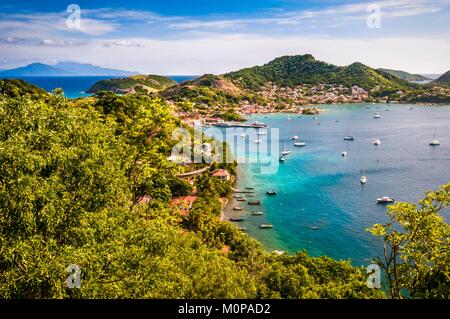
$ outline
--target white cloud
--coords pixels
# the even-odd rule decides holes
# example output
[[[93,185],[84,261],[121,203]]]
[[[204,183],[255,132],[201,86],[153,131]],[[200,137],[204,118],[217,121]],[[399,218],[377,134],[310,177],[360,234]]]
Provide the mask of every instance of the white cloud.
[[[374,67],[383,67],[401,69],[416,73],[440,73],[450,69],[450,43],[443,38],[398,37],[366,39],[362,38],[296,37],[233,35],[209,36],[195,39],[161,40],[137,39],[122,39],[123,44],[140,43],[139,47],[128,45],[103,46],[108,40],[82,45],[79,50],[69,50],[64,47],[43,47],[36,53],[36,60],[45,60],[54,59],[87,62],[103,66],[147,73],[166,74],[185,74],[222,73],[267,62],[278,56],[311,53],[318,59],[340,65],[345,65],[358,61]],[[5,43],[1,43],[2,58],[9,60],[26,59],[32,51],[32,47],[26,46],[16,47]]]
[[[212,20],[206,19],[190,20],[186,20],[170,23],[169,27],[175,29],[221,29],[249,26],[273,24],[278,25],[295,25],[304,22],[319,24],[326,24],[333,20],[340,20],[339,27],[357,20],[362,20],[367,18],[368,14],[367,9],[370,5],[375,4],[379,5],[384,19],[390,19],[423,15],[441,12],[449,6],[450,0],[431,1],[427,0],[384,0],[380,1],[368,1],[361,3],[332,6],[321,9],[314,10],[310,9],[306,10],[288,11],[279,12],[277,9],[273,14],[262,18],[234,19],[220,19]]]

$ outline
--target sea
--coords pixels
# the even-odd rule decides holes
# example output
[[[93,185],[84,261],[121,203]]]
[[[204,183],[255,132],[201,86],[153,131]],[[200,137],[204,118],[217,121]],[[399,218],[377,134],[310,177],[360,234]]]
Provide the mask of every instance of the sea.
[[[255,194],[246,200],[261,200],[261,206],[250,206],[246,203],[231,201],[226,212],[226,218],[233,216],[245,217],[245,221],[236,225],[246,228],[249,235],[257,239],[269,251],[277,250],[292,253],[305,250],[313,256],[327,256],[341,260],[351,260],[354,265],[369,265],[372,259],[382,253],[382,242],[366,231],[374,224],[387,222],[386,206],[377,204],[376,199],[382,196],[389,196],[398,201],[415,203],[424,197],[426,191],[438,189],[442,185],[450,182],[450,106],[430,106],[375,104],[323,105],[324,112],[317,117],[294,114],[278,114],[250,116],[249,122],[259,121],[268,124],[267,135],[262,136],[262,144],[271,143],[272,129],[278,129],[280,150],[286,148],[292,151],[271,175],[260,169],[267,164],[246,162],[239,165],[237,189],[254,188]],[[292,137],[298,136],[308,145],[303,148],[294,147]],[[441,141],[441,146],[433,147],[428,144],[436,137]],[[260,224],[272,224],[274,229],[259,229]],[[243,206],[244,212],[233,211],[235,205]],[[355,141],[343,141],[345,135],[352,135]],[[368,180],[365,185],[361,185],[360,178],[364,174]],[[265,195],[268,190],[276,190],[277,196]],[[264,216],[252,216],[254,211],[262,211]],[[376,146],[372,143],[376,139],[380,139],[382,145]],[[450,221],[450,213],[446,212],[445,220]],[[247,149],[249,158],[256,156]],[[382,116],[378,119],[374,118],[375,113]],[[348,152],[344,158],[342,152]]]
[[[26,77],[15,77],[26,81],[50,92],[56,88],[62,88],[66,97],[72,98],[86,97],[92,95],[86,92],[92,85],[99,81],[115,78],[119,78],[120,77],[104,76],[62,76],[64,77],[57,76],[51,77],[31,76]],[[196,78],[198,76],[192,75],[169,75],[168,77],[179,83]]]

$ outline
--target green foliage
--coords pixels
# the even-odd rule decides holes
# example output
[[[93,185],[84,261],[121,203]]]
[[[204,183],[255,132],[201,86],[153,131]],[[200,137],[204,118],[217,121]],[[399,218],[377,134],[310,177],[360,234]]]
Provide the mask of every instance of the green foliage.
[[[46,91],[34,85],[28,83],[22,80],[16,79],[0,79],[0,95],[5,95],[13,98],[21,96],[38,97],[42,95],[46,95],[47,93]]]
[[[144,93],[148,91],[141,89],[144,88],[148,88],[152,90],[157,91],[163,90],[172,86],[176,84],[176,82],[169,78],[163,76],[153,75],[138,75],[125,78],[120,78],[100,81],[91,86],[88,91],[90,93],[98,93],[102,91],[108,91],[115,92],[124,91],[133,87],[139,87],[141,92]]]
[[[191,192],[190,184],[175,177],[181,169],[166,160],[174,142],[170,140],[171,132],[180,123],[171,114],[169,107],[161,100],[138,96],[117,97],[103,92],[94,99],[68,101],[58,90],[51,95],[37,100],[0,95],[0,224],[0,298],[255,298],[259,297],[290,298],[349,298],[380,297],[379,292],[367,288],[360,270],[344,262],[311,258],[306,255],[277,257],[265,252],[256,241],[241,233],[230,223],[220,221],[221,205],[217,197],[229,192],[230,184],[211,178],[208,173],[197,180],[198,198],[189,214],[181,220],[177,211],[169,205],[170,199]],[[67,266],[77,264],[81,269],[81,289],[70,289],[66,286]],[[144,194],[151,199],[148,204],[137,204]],[[232,171],[237,165],[231,164],[226,168]]]
[[[418,206],[410,203],[398,203],[389,207],[387,214],[391,221],[383,225],[378,224],[369,230],[374,235],[382,238],[384,242],[384,256],[379,258],[375,261],[385,270],[391,297],[396,298],[403,298],[408,296],[416,298],[439,298],[448,299],[450,295],[450,225],[443,220],[441,213],[445,213],[450,205],[450,184],[446,184],[438,191],[427,193],[425,199],[421,200]]]
[[[280,87],[291,87],[306,84],[341,84],[347,86],[351,86],[356,85],[365,89],[370,90],[375,88],[380,85],[384,87],[405,88],[412,86],[407,82],[389,74],[375,70],[360,63],[355,63],[345,67],[340,67],[316,60],[310,55],[299,55],[297,56],[286,56],[278,58],[265,65],[248,68],[226,74],[225,76],[244,88],[251,90],[256,91],[269,82],[273,83]]]
[[[381,68],[376,70],[383,72],[388,73],[399,78],[403,80],[410,81],[425,81],[430,80],[430,79],[419,74],[413,74],[403,71],[399,70],[385,69]]]

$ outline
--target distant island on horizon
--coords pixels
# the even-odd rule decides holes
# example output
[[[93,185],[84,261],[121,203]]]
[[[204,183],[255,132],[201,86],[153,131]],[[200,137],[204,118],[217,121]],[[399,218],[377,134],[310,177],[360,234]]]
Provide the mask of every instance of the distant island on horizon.
[[[40,63],[34,63],[21,67],[9,70],[0,70],[0,78],[19,76],[64,76],[128,76],[137,75],[137,72],[133,72],[100,67],[92,64],[72,62],[58,62],[57,64],[51,65]]]

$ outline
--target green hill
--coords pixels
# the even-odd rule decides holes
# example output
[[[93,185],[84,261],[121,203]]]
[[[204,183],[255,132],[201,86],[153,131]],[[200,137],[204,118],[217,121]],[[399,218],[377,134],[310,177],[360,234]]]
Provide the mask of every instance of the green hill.
[[[280,57],[262,66],[257,66],[226,74],[225,77],[229,78],[238,85],[251,90],[257,90],[261,87],[270,82],[282,87],[291,87],[304,84],[340,84],[348,86],[357,85],[367,90],[373,89],[379,86],[383,88],[396,89],[402,89],[411,85],[408,82],[390,74],[373,69],[360,63],[354,63],[348,66],[342,67],[316,60],[312,55],[306,54],[307,55],[288,56]]]
[[[406,81],[413,82],[425,81],[432,80],[428,78],[419,74],[412,74],[404,71],[380,68],[376,70],[384,72],[398,77]]]
[[[163,76],[155,75],[137,75],[135,76],[106,80],[99,81],[89,88],[88,93],[97,93],[101,91],[110,91],[116,93],[128,93],[143,92],[147,93],[156,92],[166,89],[176,84],[176,82],[169,78]]]
[[[177,102],[188,101],[201,105],[214,106],[214,107],[227,105],[228,106],[236,105],[243,100],[254,102],[262,102],[262,100],[256,95],[244,91],[232,81],[224,76],[220,75],[206,74],[199,78],[181,83],[162,92],[162,96]]]
[[[206,74],[196,79],[187,81],[186,81],[168,89],[163,95],[170,96],[178,95],[187,96],[191,96],[190,92],[194,92],[199,88],[206,88],[213,92],[225,94],[232,96],[237,96],[241,94],[242,90],[238,87],[231,81],[222,76],[215,75],[211,74]]]
[[[445,73],[437,79],[436,80],[432,82],[432,84],[441,85],[450,86],[450,71],[448,71]]]
[[[0,79],[0,94],[9,96],[10,97],[29,96],[42,95],[46,94],[46,90],[42,89],[23,80],[15,79]]]

